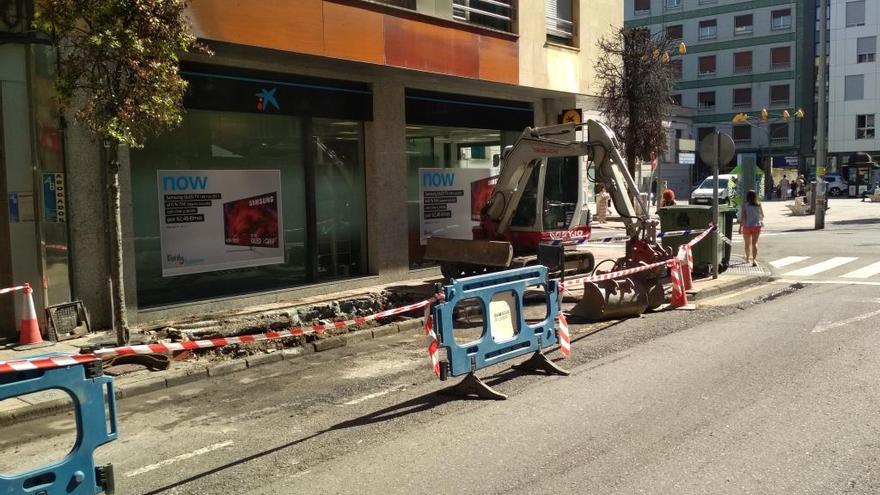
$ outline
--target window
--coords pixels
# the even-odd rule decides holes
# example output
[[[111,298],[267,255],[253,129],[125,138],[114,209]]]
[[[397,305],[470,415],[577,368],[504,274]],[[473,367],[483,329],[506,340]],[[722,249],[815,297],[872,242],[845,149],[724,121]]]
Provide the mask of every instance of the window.
[[[671,40],[678,40],[683,39],[683,26],[681,25],[666,26],[666,37]]]
[[[789,91],[790,87],[786,84],[787,85],[778,85],[770,86],[770,102],[772,105],[789,104]]]
[[[738,143],[751,143],[751,126],[747,125],[733,125],[733,140]]]
[[[574,11],[573,0],[546,0],[546,23],[547,41],[572,46],[575,44],[575,36]]]
[[[875,62],[876,46],[876,36],[871,36],[869,37],[861,37],[857,39],[857,63]]]
[[[791,57],[789,45],[784,47],[776,47],[771,49],[771,69],[787,68],[790,67]]]
[[[776,144],[781,144],[788,143],[789,137],[789,127],[788,123],[777,123],[769,125],[769,134],[771,143]]]
[[[856,115],[856,139],[875,139],[875,114],[868,114],[866,115]]]
[[[715,91],[709,91],[707,92],[702,92],[698,93],[698,108],[701,110],[714,110],[716,101],[715,100]]]
[[[681,106],[682,104],[682,95],[680,94],[672,94],[670,98],[672,104],[674,105]]]
[[[455,20],[499,30],[509,32],[513,32],[513,20],[514,8],[510,0],[452,0],[452,15]],[[420,5],[417,10],[424,9]]]
[[[682,59],[676,59],[671,62],[671,69],[675,78],[680,80],[682,77]]]
[[[753,14],[748,14],[744,15],[735,16],[734,23],[734,35],[742,35],[751,34],[753,31]]]
[[[699,0],[698,4],[701,5],[708,4],[712,4],[717,3],[717,0]]]
[[[752,103],[752,88],[734,88],[733,91],[733,107],[750,107]]]
[[[716,72],[716,59],[715,55],[699,57],[698,62],[699,76],[714,75]]]
[[[674,9],[681,8],[682,2],[682,0],[665,0],[665,9]]]
[[[650,4],[650,0],[635,0],[634,7],[634,11],[636,15],[642,15],[649,14],[651,8]]]
[[[848,101],[853,100],[860,100],[864,99],[864,75],[853,75],[845,77],[845,89],[844,100]]]
[[[715,39],[717,36],[717,21],[713,19],[712,20],[700,21],[699,24],[699,40]]]
[[[791,26],[791,8],[777,10],[771,12],[771,29],[774,30],[789,29]]]
[[[865,0],[858,0],[854,1],[846,2],[846,27],[861,26],[865,24]]]
[[[733,54],[734,62],[734,72],[752,72],[752,51],[747,51],[745,52],[738,52]]]

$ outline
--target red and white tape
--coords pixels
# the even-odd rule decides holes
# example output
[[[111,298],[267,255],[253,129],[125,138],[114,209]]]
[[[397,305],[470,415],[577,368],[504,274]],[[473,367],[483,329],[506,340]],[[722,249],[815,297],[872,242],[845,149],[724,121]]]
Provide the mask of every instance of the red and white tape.
[[[17,286],[6,288],[0,289],[0,295],[13,292],[24,289],[25,285],[19,285],[21,286]]]
[[[433,317],[430,313],[431,307],[426,305],[425,310],[425,331],[426,335],[429,339],[428,349],[428,353],[431,363],[433,373],[438,377],[440,377],[439,346],[439,340],[433,326]]]
[[[716,226],[714,224],[710,224],[709,227],[697,236],[690,240],[686,245],[689,247],[691,247],[695,245],[703,239],[710,233],[715,230]]]
[[[561,354],[566,358],[570,355],[571,351],[570,330],[566,319],[563,313],[560,312],[558,316],[558,330],[557,334],[560,347]]]
[[[402,314],[429,306],[436,298],[431,299],[379,312],[375,314],[350,320],[315,325],[259,334],[172,343],[162,343],[99,349],[92,354],[82,354],[52,358],[35,358],[0,362],[0,373],[65,366],[92,361],[106,357],[121,355],[163,353],[176,351],[204,349],[236,344],[249,343],[324,333],[330,329],[336,329],[361,324],[381,318]]]
[[[90,354],[72,354],[74,355],[54,357],[6,361],[0,362],[0,373],[54,368],[91,362],[98,360],[97,356]]]
[[[608,273],[597,275],[587,276],[566,280],[560,285],[565,289],[579,286],[586,282],[596,282],[609,280],[653,269],[662,266],[669,266],[672,262],[667,260],[654,263]]]

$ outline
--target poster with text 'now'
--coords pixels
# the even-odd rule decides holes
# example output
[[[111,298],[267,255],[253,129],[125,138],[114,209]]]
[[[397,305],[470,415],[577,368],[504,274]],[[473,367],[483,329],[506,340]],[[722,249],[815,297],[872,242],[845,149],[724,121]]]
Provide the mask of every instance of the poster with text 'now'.
[[[424,245],[429,237],[438,237],[460,239],[473,239],[472,228],[479,225],[480,211],[490,198],[497,180],[497,169],[478,168],[466,169],[420,168],[419,172],[420,198],[419,212],[420,224],[420,242]]]
[[[212,271],[284,263],[284,250],[280,182],[280,170],[157,170],[157,180],[159,199],[159,218],[163,277]]]

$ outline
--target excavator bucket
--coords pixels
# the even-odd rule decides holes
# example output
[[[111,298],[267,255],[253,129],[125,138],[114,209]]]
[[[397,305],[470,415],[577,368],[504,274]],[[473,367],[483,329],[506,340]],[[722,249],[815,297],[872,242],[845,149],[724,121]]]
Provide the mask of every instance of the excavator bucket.
[[[583,297],[570,311],[571,315],[590,321],[597,321],[639,316],[648,308],[648,292],[637,282],[630,278],[623,278],[598,282],[584,282]]]

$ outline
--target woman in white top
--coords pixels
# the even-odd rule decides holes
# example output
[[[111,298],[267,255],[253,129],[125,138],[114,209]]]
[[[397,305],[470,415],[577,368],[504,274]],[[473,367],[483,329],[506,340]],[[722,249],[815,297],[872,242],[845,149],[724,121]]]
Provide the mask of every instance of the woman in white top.
[[[746,196],[746,200],[742,205],[740,209],[738,222],[739,224],[739,233],[743,235],[746,260],[748,264],[750,257],[752,266],[756,266],[756,259],[758,250],[757,245],[763,223],[764,215],[761,205],[757,201],[757,193],[753,190],[749,190]]]

